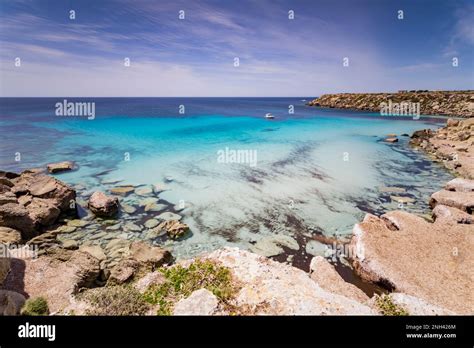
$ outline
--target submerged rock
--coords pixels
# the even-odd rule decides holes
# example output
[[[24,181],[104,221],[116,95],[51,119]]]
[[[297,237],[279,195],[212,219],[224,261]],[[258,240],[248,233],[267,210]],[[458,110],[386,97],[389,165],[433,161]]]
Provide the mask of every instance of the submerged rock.
[[[129,194],[135,190],[136,189],[132,186],[120,186],[112,188],[111,187],[110,192],[113,194],[124,196],[128,195]]]
[[[263,256],[268,257],[279,255],[284,252],[283,246],[293,250],[299,250],[299,246],[296,240],[290,236],[277,234],[276,235],[266,236],[260,239],[253,245],[250,248],[251,251]]]
[[[111,217],[117,214],[119,209],[119,202],[117,197],[106,196],[103,192],[99,192],[97,191],[92,194],[89,200],[88,206],[91,211],[97,216],[106,217]]]
[[[178,239],[186,235],[189,231],[189,226],[176,220],[169,220],[161,223],[156,227],[150,231],[149,237],[158,236],[164,235],[166,232],[170,238],[174,239]]]

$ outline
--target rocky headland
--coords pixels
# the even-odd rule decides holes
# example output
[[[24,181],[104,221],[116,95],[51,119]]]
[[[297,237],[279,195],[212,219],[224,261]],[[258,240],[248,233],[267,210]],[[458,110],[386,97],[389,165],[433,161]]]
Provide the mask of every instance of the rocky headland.
[[[158,200],[149,195],[160,189],[146,187],[116,186],[105,192],[90,192],[88,200],[80,203],[87,215],[79,219],[76,190],[38,169],[20,173],[0,172],[0,313],[7,315],[63,314],[68,315],[229,315],[445,315],[474,313],[474,279],[472,275],[474,236],[473,119],[461,120],[449,119],[446,126],[436,131],[422,130],[411,135],[411,145],[427,153],[458,176],[432,195],[429,202],[433,217],[417,216],[401,209],[376,216],[368,213],[354,228],[348,252],[342,256],[361,278],[380,287],[378,294],[369,293],[344,280],[330,261],[323,256],[314,256],[308,272],[258,254],[263,254],[257,247],[252,252],[233,248],[223,248],[190,259],[175,261],[165,244],[153,245],[152,241],[162,238],[177,242],[189,233],[189,228],[175,212],[158,210],[154,219],[147,218],[142,227],[129,221],[129,215],[139,209],[149,212],[158,209]],[[144,199],[137,207],[130,205],[127,197],[132,191]],[[74,237],[79,231],[92,235],[89,241],[80,242]],[[147,240],[136,241],[125,233],[145,233]],[[292,239],[282,237],[277,247],[292,247]],[[57,165],[60,171],[74,169],[74,165],[70,163]],[[96,231],[95,220],[106,225],[106,230]]]
[[[400,91],[396,93],[350,93],[328,94],[323,95],[307,103],[307,105],[320,107],[361,110],[375,112],[380,112],[383,104],[387,105],[390,103],[396,104],[405,103],[419,103],[419,111],[421,115],[440,115],[460,117],[474,117],[474,91],[470,90],[466,91]]]

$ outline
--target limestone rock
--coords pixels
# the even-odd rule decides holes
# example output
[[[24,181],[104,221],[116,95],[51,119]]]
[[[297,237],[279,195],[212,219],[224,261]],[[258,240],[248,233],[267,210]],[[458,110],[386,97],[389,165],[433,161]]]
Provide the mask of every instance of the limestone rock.
[[[473,243],[472,226],[463,224],[449,225],[438,223],[429,223],[422,218],[403,211],[395,211],[383,215],[379,218],[368,213],[362,222],[354,226],[351,246],[354,253],[354,267],[361,277],[369,281],[381,284],[393,290],[417,297],[439,307],[447,309],[460,314],[474,313],[474,298],[471,293],[474,286],[474,279],[470,276],[474,260],[474,256],[471,251]]]
[[[433,209],[436,205],[440,204],[459,209],[470,214],[474,211],[474,191],[466,192],[460,192],[454,191],[443,190],[433,193],[429,203]]]
[[[129,249],[129,257],[134,260],[147,265],[152,269],[156,268],[170,262],[172,258],[171,253],[168,251],[159,247],[152,246],[146,243],[142,242],[132,242]]]
[[[70,161],[65,161],[61,162],[53,163],[47,165],[47,169],[49,173],[56,173],[65,171],[69,171],[73,169],[74,167],[74,163]]]
[[[311,277],[320,287],[332,293],[338,294],[362,303],[366,302],[369,298],[364,292],[352,284],[345,282],[330,263],[322,256],[316,256],[311,261],[310,267]]]
[[[140,265],[138,261],[131,259],[121,260],[116,266],[114,266],[111,271],[108,280],[108,284],[122,284],[132,279],[135,273],[139,268]]]
[[[425,301],[419,298],[402,293],[391,293],[390,296],[392,299],[393,303],[404,308],[411,315],[455,315],[455,313],[447,309],[436,306]]]
[[[135,288],[141,293],[145,293],[148,288],[153,285],[158,285],[163,284],[166,280],[162,272],[158,271],[153,271],[155,272],[148,273],[137,281],[134,285]]]
[[[218,307],[218,300],[216,296],[206,289],[201,289],[195,291],[188,297],[177,302],[174,307],[173,315],[198,315],[202,316],[211,315],[217,311]]]
[[[16,291],[29,297],[35,297],[42,296],[47,300],[49,308],[51,312],[56,312],[64,308],[69,304],[71,296],[77,293],[81,288],[93,286],[96,279],[98,278],[100,269],[98,260],[87,253],[75,250],[67,261],[61,261],[54,257],[50,256],[44,256],[34,259],[12,259],[11,271],[4,282],[4,288],[10,290]]]
[[[176,220],[169,220],[163,222],[155,228],[152,230],[154,235],[159,235],[165,231],[168,235],[169,237],[173,239],[177,239],[183,237],[189,230],[189,226]]]
[[[474,190],[474,180],[472,180],[461,178],[455,178],[447,183],[444,188],[449,191],[464,192],[473,192]]]
[[[375,314],[373,310],[365,305],[343,296],[326,291],[310,278],[308,274],[301,270],[237,248],[230,248],[226,247],[209,253],[205,258],[221,263],[225,267],[229,268],[236,282],[241,285],[235,301],[235,306],[248,308],[253,314],[286,315],[339,315],[350,314],[354,315]]]
[[[460,223],[461,224],[474,224],[474,216],[455,208],[439,204],[432,210],[433,219],[434,219],[436,223],[441,223],[448,224],[452,223],[456,224]]]

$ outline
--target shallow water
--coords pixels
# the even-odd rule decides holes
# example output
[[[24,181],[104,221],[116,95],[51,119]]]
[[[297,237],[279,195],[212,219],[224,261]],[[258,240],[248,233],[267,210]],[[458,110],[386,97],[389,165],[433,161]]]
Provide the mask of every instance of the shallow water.
[[[437,128],[444,120],[424,117],[418,120],[367,113],[309,107],[299,98],[100,98],[80,100],[96,102],[96,116],[93,121],[83,117],[59,117],[54,115],[54,104],[65,98],[2,98],[0,102],[0,121],[2,141],[0,145],[0,169],[17,171],[61,160],[73,160],[80,166],[77,171],[56,175],[61,180],[76,186],[83,206],[93,190],[107,190],[118,185],[160,185],[167,189],[155,196],[163,211],[147,212],[138,206],[146,198],[134,194],[121,198],[122,202],[139,208],[134,214],[122,213],[120,220],[137,223],[142,231],[125,231],[126,238],[144,239],[147,232],[142,223],[164,211],[177,211],[191,228],[192,234],[182,241],[158,239],[153,242],[168,246],[178,258],[227,245],[251,248],[262,237],[278,233],[293,236],[300,245],[300,249],[291,251],[296,257],[308,257],[304,250],[305,243],[317,234],[342,238],[350,236],[353,225],[368,212],[379,213],[400,207],[389,196],[406,196],[415,200],[412,204],[403,204],[400,208],[421,214],[429,212],[427,202],[430,194],[440,188],[451,176],[445,169],[429,161],[424,155],[409,148],[408,137],[400,135],[424,128]],[[91,239],[101,229],[108,232],[98,240],[104,241],[124,235],[123,229],[105,230],[108,224],[94,220],[88,227],[72,236],[80,241]],[[222,163],[219,159],[219,151],[232,150],[247,150],[257,158],[253,163]],[[384,193],[379,190],[380,185],[406,188],[406,193]],[[394,145],[382,141],[388,133],[398,134],[400,141]],[[269,111],[275,115],[275,120],[267,120],[262,116]],[[288,105],[294,105],[295,114],[288,114]],[[179,114],[179,105],[185,105],[185,114]],[[17,153],[21,153],[21,161],[14,161]]]

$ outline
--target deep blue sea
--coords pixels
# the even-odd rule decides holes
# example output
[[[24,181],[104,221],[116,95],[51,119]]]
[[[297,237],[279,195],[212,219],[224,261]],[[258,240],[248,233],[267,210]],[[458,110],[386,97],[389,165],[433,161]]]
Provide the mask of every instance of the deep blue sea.
[[[137,223],[143,230],[129,232],[129,238],[145,238],[144,221],[170,209],[179,213],[192,230],[190,237],[180,241],[154,241],[167,245],[177,256],[190,255],[224,245],[233,245],[251,249],[260,238],[277,234],[293,236],[305,250],[305,241],[316,233],[349,237],[353,226],[368,212],[379,213],[399,207],[389,195],[403,195],[414,199],[414,203],[400,207],[421,214],[428,212],[427,202],[430,195],[452,177],[441,166],[431,163],[424,154],[410,149],[406,135],[423,128],[435,128],[445,122],[443,118],[421,117],[418,121],[408,117],[381,116],[376,114],[304,106],[310,97],[295,98],[4,98],[0,99],[0,169],[14,171],[43,166],[53,161],[73,160],[79,169],[56,176],[77,188],[82,206],[86,204],[88,196],[95,190],[107,191],[112,187],[120,185],[154,185],[165,187],[164,191],[153,197],[145,197],[134,194],[121,198],[121,202],[138,208],[136,214],[122,214],[123,219]],[[95,118],[90,120],[82,116],[55,116],[55,103],[64,101],[95,102]],[[393,194],[383,192],[381,186],[405,187],[407,193]],[[162,206],[163,210],[143,211],[144,199]],[[390,133],[396,133],[401,141],[393,145],[382,141]],[[238,164],[228,155],[222,160],[220,153],[242,153]],[[275,120],[264,119],[265,113],[273,113]],[[120,236],[123,230],[107,232],[112,236]],[[295,113],[288,113],[292,105]]]

